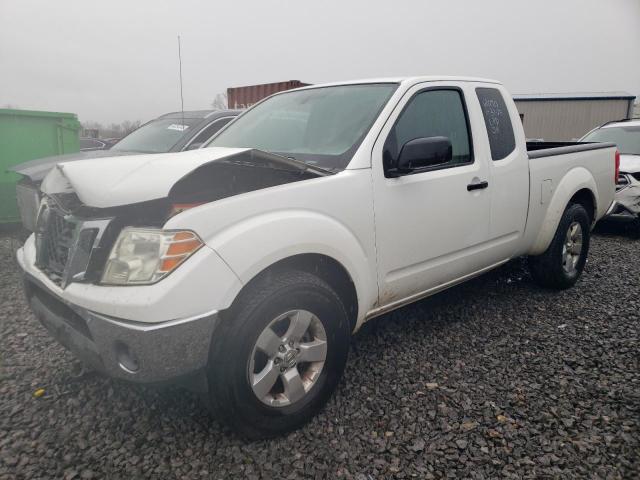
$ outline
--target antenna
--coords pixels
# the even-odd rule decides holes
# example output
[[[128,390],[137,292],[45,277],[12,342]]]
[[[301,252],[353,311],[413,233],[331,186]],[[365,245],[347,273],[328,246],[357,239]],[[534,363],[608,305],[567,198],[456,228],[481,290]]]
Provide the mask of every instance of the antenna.
[[[182,73],[181,50],[181,39],[179,34],[177,38],[178,40],[178,45],[179,67],[179,71],[180,89],[181,107],[182,125],[183,129],[185,127],[184,116],[184,109],[183,88]]]

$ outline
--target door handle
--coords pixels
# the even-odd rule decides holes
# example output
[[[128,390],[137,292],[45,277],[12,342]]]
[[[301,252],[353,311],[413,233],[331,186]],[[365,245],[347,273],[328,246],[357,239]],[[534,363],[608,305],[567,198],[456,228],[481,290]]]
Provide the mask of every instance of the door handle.
[[[467,190],[470,191],[484,189],[488,187],[488,181],[478,181],[480,182],[471,183],[467,185]]]

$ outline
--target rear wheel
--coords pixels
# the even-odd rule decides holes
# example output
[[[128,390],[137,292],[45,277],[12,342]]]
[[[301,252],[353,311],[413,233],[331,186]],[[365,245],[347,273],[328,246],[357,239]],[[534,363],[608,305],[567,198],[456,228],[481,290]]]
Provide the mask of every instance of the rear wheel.
[[[350,325],[346,310],[339,297],[323,280],[305,272],[287,271],[276,275],[262,278],[243,293],[220,328],[216,330],[208,366],[209,399],[213,407],[227,423],[246,437],[262,438],[281,434],[301,426],[322,408],[339,382],[347,359]]]
[[[584,207],[579,204],[570,204],[564,212],[552,241],[548,248],[542,255],[530,257],[529,261],[531,273],[535,281],[543,287],[558,289],[565,289],[574,285],[580,276],[586,263],[590,241],[590,219]]]

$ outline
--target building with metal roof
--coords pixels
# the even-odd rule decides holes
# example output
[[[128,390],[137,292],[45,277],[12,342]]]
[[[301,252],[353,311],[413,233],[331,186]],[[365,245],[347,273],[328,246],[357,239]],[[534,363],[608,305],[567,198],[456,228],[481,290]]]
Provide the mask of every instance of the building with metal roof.
[[[635,96],[625,92],[580,92],[572,93],[519,94],[513,96],[522,120],[526,137],[530,139],[543,139],[547,141],[568,141],[579,138],[595,127],[609,121],[632,117],[633,113]]]

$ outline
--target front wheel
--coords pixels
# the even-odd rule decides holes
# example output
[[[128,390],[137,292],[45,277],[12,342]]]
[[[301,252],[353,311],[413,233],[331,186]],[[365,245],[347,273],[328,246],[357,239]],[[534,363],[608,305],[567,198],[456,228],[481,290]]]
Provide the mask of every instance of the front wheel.
[[[327,401],[340,380],[347,359],[350,331],[350,322],[344,306],[339,297],[327,283],[308,272],[286,271],[260,279],[243,293],[215,333],[208,366],[209,400],[222,419],[247,438],[263,438],[281,434],[299,427],[311,418]]]
[[[590,241],[590,219],[584,207],[579,204],[569,204],[562,216],[552,242],[544,253],[538,256],[529,257],[529,263],[532,276],[537,283],[544,287],[556,289],[565,289],[573,286],[580,276],[586,263]]]

